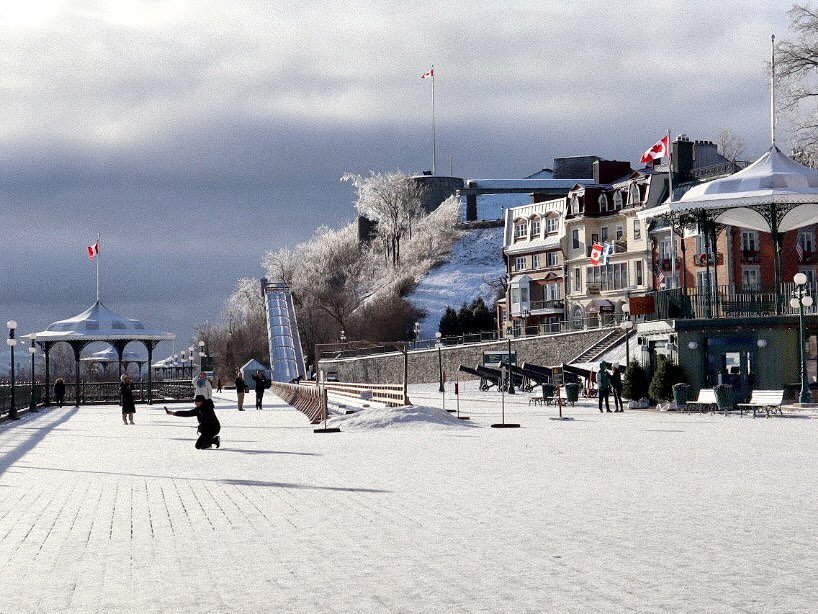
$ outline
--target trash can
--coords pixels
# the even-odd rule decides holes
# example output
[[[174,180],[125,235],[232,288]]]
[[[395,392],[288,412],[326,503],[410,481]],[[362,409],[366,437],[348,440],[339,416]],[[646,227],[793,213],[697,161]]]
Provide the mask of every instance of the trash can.
[[[734,405],[732,390],[732,386],[728,384],[719,384],[714,389],[719,412],[720,411],[726,412],[733,409]]]
[[[686,405],[686,403],[689,397],[689,392],[690,386],[685,383],[678,383],[673,385],[673,393],[674,401],[677,407],[677,409],[682,410]]]
[[[564,385],[565,390],[566,402],[573,404],[578,401],[579,395],[580,385],[577,383],[568,383]]]
[[[543,383],[541,386],[543,399],[547,404],[552,399],[553,399],[555,391],[555,387],[553,384]]]

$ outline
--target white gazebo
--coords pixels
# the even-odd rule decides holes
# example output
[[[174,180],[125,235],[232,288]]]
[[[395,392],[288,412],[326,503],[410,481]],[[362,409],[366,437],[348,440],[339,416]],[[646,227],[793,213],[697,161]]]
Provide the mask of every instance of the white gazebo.
[[[176,339],[174,334],[147,328],[141,321],[124,317],[112,311],[98,301],[87,310],[71,318],[54,322],[42,331],[28,335],[44,350],[46,365],[46,404],[48,400],[50,385],[49,361],[51,348],[58,342],[65,342],[70,345],[74,353],[76,369],[76,402],[79,406],[80,394],[80,356],[83,349],[88,345],[95,342],[108,342],[116,354],[116,359],[121,368],[126,345],[136,340],[145,346],[148,356],[147,362],[150,363],[154,349],[161,342]],[[152,403],[151,372],[149,368],[148,373],[148,402]]]

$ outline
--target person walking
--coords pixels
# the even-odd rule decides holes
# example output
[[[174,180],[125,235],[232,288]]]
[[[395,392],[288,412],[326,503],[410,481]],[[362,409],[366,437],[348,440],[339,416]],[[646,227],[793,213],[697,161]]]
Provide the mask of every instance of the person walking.
[[[207,399],[202,395],[197,395],[194,400],[194,408],[190,410],[171,411],[165,406],[166,414],[182,417],[197,417],[199,425],[198,431],[200,435],[195,444],[196,449],[208,449],[213,446],[220,448],[220,423],[215,414],[213,400]]]
[[[622,380],[622,367],[619,366],[617,362],[612,365],[612,374],[610,378],[611,388],[615,403],[614,413],[620,413],[624,411],[622,396],[623,383]]]
[[[256,410],[262,410],[262,401],[265,389],[268,387],[269,381],[261,370],[258,370],[253,377],[255,383],[256,405]]]
[[[219,376],[217,379],[217,392],[220,393],[222,392],[222,384],[221,379]]]
[[[212,386],[204,372],[200,372],[197,377],[193,379],[194,394],[194,398],[197,396],[203,396],[207,399],[212,399]]]
[[[611,382],[607,363],[603,361],[600,363],[597,375],[599,406],[600,413],[603,413],[603,398],[605,403],[606,411],[611,414],[609,400],[611,389]]]
[[[244,380],[242,371],[238,370],[235,382],[236,389],[237,395],[237,406],[239,411],[244,411],[243,405],[244,401],[244,396],[248,389]]]
[[[127,425],[129,419],[131,425],[134,425],[135,402],[133,395],[133,385],[131,379],[126,373],[121,376],[120,393],[123,423]]]
[[[66,390],[66,386],[62,378],[57,378],[54,385],[54,394],[58,407],[62,407],[64,401]]]

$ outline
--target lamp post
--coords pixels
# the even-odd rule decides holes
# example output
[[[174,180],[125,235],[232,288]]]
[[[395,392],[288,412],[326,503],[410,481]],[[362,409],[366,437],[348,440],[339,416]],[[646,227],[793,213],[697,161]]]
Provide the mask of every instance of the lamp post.
[[[419,322],[417,320],[414,324],[413,329],[413,335],[415,348],[417,348],[417,344],[420,336],[421,327]]]
[[[194,346],[191,346],[188,348],[189,352],[188,357],[189,355],[190,371],[190,378],[194,377],[194,372],[193,374],[194,368]]]
[[[793,280],[796,286],[792,293],[792,297],[790,301],[790,307],[799,309],[799,336],[801,371],[801,386],[799,402],[803,404],[809,403],[810,397],[805,351],[804,326],[804,307],[811,307],[814,301],[807,286],[807,278],[804,273],[800,272],[794,276]]]
[[[186,355],[186,351],[182,351],[180,352],[181,360],[181,377],[185,379],[185,369]]]
[[[340,341],[342,344],[346,343],[347,339],[347,337],[345,333],[345,330],[341,330],[340,333]]]
[[[36,409],[35,390],[35,355],[37,351],[35,344],[36,335],[31,335],[30,345],[28,349],[31,357],[31,380],[30,401],[29,410],[33,412],[39,411]]]
[[[515,394],[516,392],[514,386],[513,375],[510,368],[507,371],[507,392],[510,394]],[[511,342],[511,338],[509,336],[507,339],[507,357],[509,365],[511,364],[512,356]]]
[[[442,363],[442,333],[438,331],[435,335],[436,339],[436,344],[438,352],[439,374],[439,392],[444,393],[445,391],[443,374]]]
[[[17,322],[13,320],[7,321],[7,326],[9,333],[7,341],[7,345],[10,347],[11,357],[11,368],[10,372],[11,384],[11,406],[7,417],[12,420],[20,419],[17,414],[15,394],[15,360],[14,351],[17,341],[15,337],[15,333],[17,326]]]
[[[198,343],[199,350],[200,366],[200,371],[204,372],[204,365],[203,361],[206,355],[205,350],[205,340],[199,340]]]
[[[630,318],[630,310],[629,305],[626,303],[622,305],[623,320],[620,324],[620,328],[623,330],[624,334],[626,354],[626,368],[630,365],[629,342],[629,337],[631,329],[634,327],[634,323]]]

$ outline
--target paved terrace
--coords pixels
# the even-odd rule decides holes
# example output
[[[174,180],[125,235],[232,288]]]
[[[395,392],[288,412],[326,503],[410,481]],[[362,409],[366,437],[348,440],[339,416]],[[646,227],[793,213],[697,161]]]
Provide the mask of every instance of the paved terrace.
[[[503,431],[487,428],[499,415],[499,396],[468,391],[465,404],[477,427],[389,429],[316,436],[302,415],[276,402],[268,411],[239,413],[227,395],[218,399],[224,437],[222,450],[195,451],[195,420],[166,416],[160,408],[138,407],[137,426],[123,426],[116,406],[55,409],[0,426],[0,611],[6,612],[742,612],[813,612],[818,601],[816,522],[818,515],[818,421],[813,417],[766,419],[634,412],[601,415],[589,406],[567,410],[574,422],[555,422],[552,408],[529,408],[521,395],[509,403],[508,417],[525,428]],[[428,387],[411,391],[415,402],[432,404],[440,398]]]

